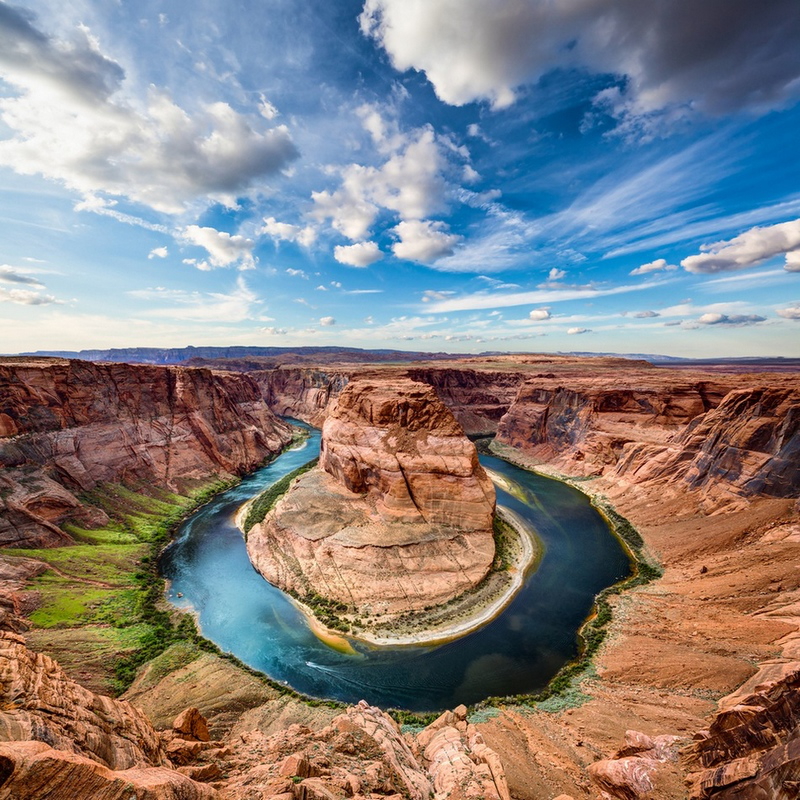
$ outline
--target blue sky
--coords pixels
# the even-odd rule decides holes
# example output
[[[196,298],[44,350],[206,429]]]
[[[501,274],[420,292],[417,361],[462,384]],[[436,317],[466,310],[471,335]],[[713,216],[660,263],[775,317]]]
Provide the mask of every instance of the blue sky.
[[[541,351],[645,352],[698,357],[800,354],[800,5],[794,0],[559,0],[280,0],[123,2],[33,0],[17,5],[0,4],[0,352],[127,346],[237,345],[340,345],[456,352]]]

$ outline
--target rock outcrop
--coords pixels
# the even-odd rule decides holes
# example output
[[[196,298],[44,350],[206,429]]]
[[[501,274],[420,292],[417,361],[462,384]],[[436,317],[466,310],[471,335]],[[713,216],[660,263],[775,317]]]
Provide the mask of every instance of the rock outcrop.
[[[11,359],[0,364],[0,546],[52,546],[70,542],[60,525],[67,517],[89,526],[106,521],[101,511],[83,506],[76,495],[107,481],[133,485],[147,483],[181,492],[215,476],[230,476],[247,472],[291,440],[291,429],[267,408],[255,383],[245,375],[196,369],[85,363],[76,361]]]
[[[724,497],[731,494],[747,497],[759,496],[792,497],[800,495],[800,390],[796,388],[749,388],[730,391],[715,408],[695,418],[665,446],[639,445],[632,447],[625,453],[616,470],[617,476],[632,482],[679,482],[710,497]]]
[[[266,518],[248,533],[248,551],[255,567],[272,583],[303,596],[314,594],[348,605],[361,613],[391,615],[445,602],[480,583],[495,558],[492,525],[495,501],[493,485],[478,462],[475,448],[429,386],[406,380],[383,382],[361,380],[349,383],[324,422],[320,467],[299,478]]]
[[[229,797],[282,797],[286,800],[308,798],[340,800],[346,797],[402,796],[414,800],[444,800],[448,798],[484,798],[488,800],[511,800],[505,775],[499,756],[486,745],[478,731],[466,721],[466,710],[463,706],[445,714],[415,736],[403,735],[397,723],[382,711],[362,702],[336,717],[325,728],[315,731],[301,725],[291,725],[286,730],[267,736],[254,731],[241,736],[230,758],[231,775],[225,787]]]
[[[698,734],[695,741],[683,754],[689,774],[690,797],[694,800],[742,800],[746,798],[769,798],[773,800],[792,800],[800,795],[800,662],[766,664],[737,691],[720,701],[720,710],[711,723],[709,729]]]

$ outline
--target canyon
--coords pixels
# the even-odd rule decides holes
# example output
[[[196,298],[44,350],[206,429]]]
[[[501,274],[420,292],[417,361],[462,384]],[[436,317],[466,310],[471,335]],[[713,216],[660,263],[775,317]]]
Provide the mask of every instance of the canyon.
[[[140,672],[125,701],[103,697],[84,688],[46,654],[32,652],[26,616],[35,600],[27,588],[30,576],[48,567],[35,559],[2,558],[2,681],[5,703],[0,713],[0,797],[39,797],[61,785],[62,796],[128,798],[132,785],[142,798],[334,798],[362,796],[564,798],[794,798],[800,785],[798,677],[800,673],[800,507],[800,383],[796,374],[679,371],[624,359],[530,355],[394,364],[324,364],[223,371],[209,368],[149,367],[42,359],[4,360],[0,365],[0,431],[0,535],[5,545],[60,546],[71,543],[68,521],[87,527],[101,525],[106,511],[88,502],[86,492],[110,482],[182,492],[216,478],[242,474],[291,441],[291,431],[275,414],[333,426],[332,447],[322,458],[344,483],[369,491],[348,460],[355,422],[349,406],[333,411],[348,387],[409,380],[429,385],[468,435],[496,434],[492,449],[526,466],[567,479],[631,522],[664,576],[609,599],[612,612],[606,637],[589,670],[575,677],[566,690],[542,703],[449,711],[429,726],[402,732],[384,711],[364,706],[331,710],[285,695],[220,656],[199,651],[176,657],[177,644]],[[211,740],[203,742],[199,727],[176,722],[180,712],[196,706],[208,720]],[[391,503],[388,513],[408,514],[408,502]],[[19,787],[41,787],[26,796]]]

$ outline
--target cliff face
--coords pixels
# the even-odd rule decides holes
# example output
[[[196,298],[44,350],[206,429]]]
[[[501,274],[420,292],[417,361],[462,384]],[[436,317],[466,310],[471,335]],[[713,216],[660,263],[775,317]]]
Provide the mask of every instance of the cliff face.
[[[746,497],[761,495],[776,497],[792,497],[800,494],[800,392],[795,388],[759,388],[730,391],[717,407],[697,417],[665,446],[634,445],[625,453],[615,472],[620,478],[633,483],[646,481],[685,485],[711,499],[722,499],[731,494]]]
[[[430,387],[407,380],[387,382],[352,381],[342,393],[324,423],[320,467],[297,480],[264,521],[249,532],[248,551],[254,565],[270,582],[303,595],[314,593],[354,607],[361,613],[392,615],[447,601],[474,586],[487,574],[494,557],[493,533],[494,488],[477,460],[476,450]]]
[[[537,377],[522,385],[507,414],[501,419],[497,435],[498,441],[518,448],[534,457],[566,468],[570,472],[589,475],[598,474],[615,465],[626,445],[631,442],[662,443],[696,417],[718,403],[725,389],[717,385],[701,383],[662,383],[644,375],[640,382],[614,380],[610,387],[601,379],[569,381],[568,385],[550,376]]]
[[[292,439],[290,429],[267,408],[255,383],[245,375],[213,372],[207,370],[58,361],[0,364],[0,544],[30,546],[61,544],[68,540],[58,524],[72,514],[85,523],[103,522],[98,512],[84,509],[75,495],[104,482],[150,483],[179,492],[215,475],[230,476],[248,471]]]
[[[257,382],[268,405],[277,414],[296,417],[318,427],[322,426],[329,408],[350,380],[359,379],[385,380],[389,376],[409,379],[432,386],[439,398],[451,411],[466,433],[486,435],[495,433],[498,422],[513,401],[524,375],[516,371],[482,370],[465,367],[368,367],[361,364],[333,368],[287,367],[249,372],[250,376]]]
[[[566,385],[545,375],[523,383],[507,414],[500,421],[497,440],[567,473],[579,475],[605,475],[627,484],[670,484],[694,490],[701,496],[720,498],[724,495],[792,497],[800,493],[800,391],[788,380],[778,380],[775,388],[741,388],[742,378],[724,375],[712,382],[679,382],[645,374],[635,383],[629,378],[608,388],[599,378],[575,380]]]

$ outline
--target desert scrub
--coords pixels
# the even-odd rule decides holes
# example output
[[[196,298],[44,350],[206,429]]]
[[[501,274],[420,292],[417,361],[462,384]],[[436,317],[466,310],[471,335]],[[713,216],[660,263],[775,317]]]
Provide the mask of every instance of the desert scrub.
[[[303,466],[286,475],[255,498],[250,505],[243,525],[245,535],[251,530],[253,526],[263,521],[268,512],[274,507],[280,497],[285,494],[291,484],[296,478],[312,469],[317,463],[319,459],[314,459]]]

